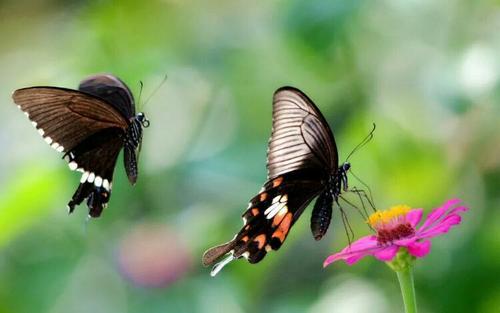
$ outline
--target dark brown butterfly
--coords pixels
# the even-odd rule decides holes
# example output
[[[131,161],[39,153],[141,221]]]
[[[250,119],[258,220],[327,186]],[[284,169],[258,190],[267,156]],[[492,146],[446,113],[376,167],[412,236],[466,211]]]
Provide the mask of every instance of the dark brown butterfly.
[[[320,240],[326,232],[331,220],[333,201],[338,202],[338,198],[342,190],[347,190],[347,172],[351,166],[347,162],[339,167],[337,149],[333,135],[327,122],[311,99],[298,89],[291,87],[283,87],[274,92],[272,133],[268,146],[267,159],[268,179],[259,194],[251,199],[247,210],[243,215],[243,227],[233,240],[210,249],[203,255],[203,264],[207,266],[216,263],[223,255],[228,256],[213,267],[212,276],[216,275],[225,265],[234,260],[243,257],[251,263],[256,263],[263,259],[268,251],[279,249],[285,240],[291,228],[307,206],[315,197],[319,196],[314,206],[311,221],[311,229],[315,239]]]
[[[80,83],[78,90],[55,87],[32,87],[19,89],[14,92],[13,99],[20,109],[26,114],[45,141],[54,149],[64,154],[63,158],[68,162],[69,168],[83,173],[78,187],[68,205],[69,213],[73,212],[75,206],[81,204],[86,198],[90,217],[98,217],[110,199],[114,169],[119,152],[124,147],[124,160],[126,172],[130,182],[135,185],[138,174],[137,160],[142,138],[142,127],[149,127],[149,122],[143,113],[135,114],[135,104],[133,96],[129,88],[117,77],[107,74],[99,74],[87,78]]]

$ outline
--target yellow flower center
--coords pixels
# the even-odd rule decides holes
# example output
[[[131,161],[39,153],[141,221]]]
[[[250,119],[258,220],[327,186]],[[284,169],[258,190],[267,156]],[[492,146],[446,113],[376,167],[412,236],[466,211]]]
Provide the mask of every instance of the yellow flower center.
[[[383,224],[383,225],[391,223],[399,219],[404,218],[411,209],[408,205],[398,205],[390,208],[391,209],[381,211],[377,211],[369,216],[368,221],[367,221],[371,226],[375,228],[379,225]]]
[[[384,244],[413,235],[416,231],[407,220],[405,215],[412,209],[406,205],[398,205],[390,208],[390,209],[382,211],[377,211],[368,217],[367,223],[371,225],[377,232],[377,239],[380,244]]]

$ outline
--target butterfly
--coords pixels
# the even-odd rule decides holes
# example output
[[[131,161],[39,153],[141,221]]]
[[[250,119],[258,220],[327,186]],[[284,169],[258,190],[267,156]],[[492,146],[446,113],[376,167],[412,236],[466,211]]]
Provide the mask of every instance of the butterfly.
[[[149,127],[149,121],[143,113],[135,113],[135,103],[132,93],[125,83],[115,76],[107,74],[99,74],[88,77],[81,82],[77,90],[55,87],[29,87],[16,90],[12,96],[14,101],[30,120],[39,133],[50,146],[62,154],[70,169],[82,172],[79,186],[68,204],[68,210],[71,214],[77,205],[82,203],[86,198],[89,211],[89,217],[99,217],[102,211],[106,207],[111,195],[113,174],[119,152],[124,147],[124,162],[126,173],[131,184],[135,184],[138,174],[138,156],[142,140],[143,127]]]
[[[300,90],[292,87],[281,87],[273,94],[272,133],[268,143],[267,160],[267,181],[259,193],[250,200],[248,207],[242,216],[244,225],[231,241],[208,250],[204,253],[202,261],[205,266],[215,264],[210,275],[215,276],[227,263],[242,257],[253,263],[261,261],[269,251],[279,249],[284,242],[291,228],[311,201],[317,197],[311,217],[311,230],[315,239],[319,240],[325,235],[331,220],[333,202],[338,203],[339,194],[348,189],[347,173],[351,167],[349,161],[338,166],[338,152],[333,134],[327,122],[313,101]],[[225,255],[223,260],[216,264]]]

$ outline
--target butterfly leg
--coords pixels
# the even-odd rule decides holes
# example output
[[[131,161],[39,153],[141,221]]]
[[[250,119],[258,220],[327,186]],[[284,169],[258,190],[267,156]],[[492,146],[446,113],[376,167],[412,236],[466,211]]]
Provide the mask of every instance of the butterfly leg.
[[[369,195],[365,190],[361,189],[356,188],[358,187],[354,187],[348,190],[348,192],[351,192],[357,194],[359,197],[361,202],[364,203],[362,199],[365,199],[372,209],[374,211],[375,211],[375,207],[373,199],[371,195],[371,191],[370,190]]]
[[[345,211],[342,207],[338,201],[338,199],[336,199],[336,203],[339,208],[339,210],[341,214],[341,218],[344,228],[349,244],[350,245],[354,237],[354,232],[349,222],[347,215]]]

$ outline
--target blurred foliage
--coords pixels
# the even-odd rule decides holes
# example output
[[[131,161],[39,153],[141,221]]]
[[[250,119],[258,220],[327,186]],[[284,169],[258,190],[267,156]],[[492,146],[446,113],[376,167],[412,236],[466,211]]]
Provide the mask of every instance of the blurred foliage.
[[[199,261],[205,248],[230,239],[241,225],[240,215],[266,178],[265,155],[271,124],[271,95],[281,85],[297,86],[315,100],[334,131],[342,160],[369,131],[373,121],[377,124],[374,140],[350,158],[354,173],[370,186],[379,208],[401,203],[429,210],[451,197],[461,197],[470,208],[462,225],[445,237],[434,240],[432,254],[417,263],[416,280],[420,312],[498,312],[500,305],[500,199],[499,54],[500,7],[498,1],[360,1],[225,1],[168,0],[146,1],[52,1],[7,0],[0,2],[0,112],[4,118],[0,128],[0,186],[0,312],[293,312],[401,312],[401,299],[394,275],[383,264],[367,258],[352,268],[340,263],[324,269],[320,266],[325,257],[348,243],[337,210],[328,235],[319,243],[309,234],[309,211],[298,221],[283,247],[257,265],[236,261],[213,279]],[[48,148],[13,104],[10,95],[17,88],[35,85],[52,85],[74,88],[84,76],[98,72],[112,72],[125,80],[138,97],[140,79],[146,84],[138,107],[151,119],[151,127],[145,130],[138,185],[129,186],[119,158],[111,202],[101,218],[87,222],[85,205],[68,217],[65,206],[78,182],[78,174],[70,172],[52,149]],[[357,237],[370,232],[355,209],[348,212]],[[166,73],[169,79],[146,105],[145,101]],[[350,185],[361,185],[354,178]]]

